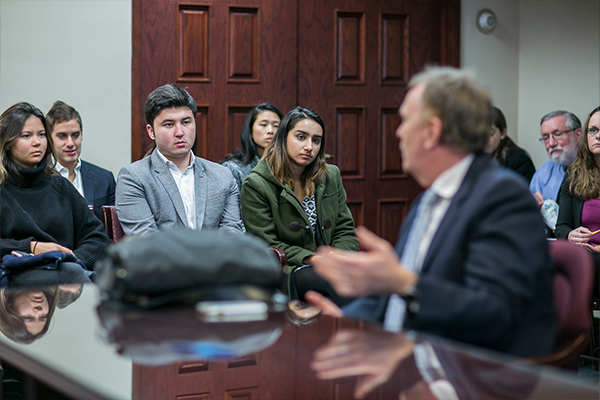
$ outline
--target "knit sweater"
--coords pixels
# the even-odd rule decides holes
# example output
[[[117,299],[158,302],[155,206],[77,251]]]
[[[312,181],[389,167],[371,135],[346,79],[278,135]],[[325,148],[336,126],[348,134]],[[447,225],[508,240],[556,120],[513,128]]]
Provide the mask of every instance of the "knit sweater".
[[[29,253],[31,241],[50,242],[57,243],[74,251],[75,255],[91,270],[95,262],[101,258],[109,245],[109,240],[100,221],[88,208],[85,200],[68,180],[59,175],[49,175],[44,172],[44,165],[29,169],[18,167],[21,176],[9,174],[8,178],[0,187],[0,251],[2,256],[16,250]]]
[[[222,165],[228,168],[232,173],[238,185],[239,190],[241,191],[242,185],[245,178],[249,175],[253,168],[257,165],[260,159],[256,156],[247,164],[241,164],[238,160],[234,159],[222,162]]]

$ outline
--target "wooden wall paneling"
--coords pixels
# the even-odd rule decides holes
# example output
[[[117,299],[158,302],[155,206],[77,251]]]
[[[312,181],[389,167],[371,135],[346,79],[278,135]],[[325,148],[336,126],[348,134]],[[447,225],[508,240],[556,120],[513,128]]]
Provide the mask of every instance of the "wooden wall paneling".
[[[204,6],[184,4],[178,4],[177,24],[178,30],[178,47],[179,53],[177,57],[178,69],[177,82],[206,82],[210,80],[208,68],[209,49],[208,46],[208,6]]]
[[[333,151],[336,156],[333,162],[340,167],[349,203],[362,202],[361,213],[361,222],[378,234],[377,198],[395,198],[405,191],[415,191],[414,187],[405,188],[401,181],[381,180],[381,148],[385,146],[387,153],[386,165],[390,166],[393,159],[399,167],[397,144],[393,136],[382,142],[380,123],[380,111],[382,107],[397,109],[404,95],[406,85],[396,76],[403,76],[406,66],[392,70],[392,63],[397,59],[389,56],[386,85],[382,85],[381,73],[382,69],[380,40],[382,35],[380,27],[382,15],[391,21],[397,15],[408,15],[411,2],[350,1],[342,0],[323,2],[313,0],[304,2],[299,17],[299,42],[304,43],[299,49],[299,103],[313,106],[322,116],[327,128],[333,123],[335,138],[325,137],[326,152]],[[393,51],[399,46],[388,41],[385,50]],[[395,29],[405,30],[405,24]],[[406,64],[406,56],[400,59]],[[387,35],[392,34],[390,27]]]
[[[173,398],[179,395],[186,395],[204,393],[210,393],[210,387],[201,392],[191,393],[187,391],[181,392],[172,388],[176,384],[176,380],[179,364],[163,366],[150,366],[133,363],[132,369],[133,371],[132,400],[162,399]]]
[[[258,394],[258,389],[260,388],[256,387],[251,387],[239,389],[226,390],[225,395],[225,400],[259,400],[260,398]]]
[[[239,132],[233,135],[227,130],[230,125],[229,105],[255,105],[266,101],[277,106],[285,112],[295,106],[297,101],[297,0],[188,0],[181,2],[173,0],[134,1],[134,21],[139,21],[134,37],[139,37],[139,52],[134,45],[134,65],[139,65],[139,72],[134,80],[132,135],[132,157],[134,161],[142,157],[151,146],[151,142],[146,133],[142,110],[147,95],[158,86],[175,82],[189,91],[197,103],[205,106],[207,128],[197,133],[198,142],[195,147],[196,154],[213,161],[218,161],[238,146]],[[234,135],[235,140],[228,140]]]
[[[180,374],[200,372],[204,371],[208,371],[209,365],[206,360],[199,360],[197,361],[182,362],[178,365],[178,369],[177,373]]]
[[[364,84],[365,78],[365,37],[366,33],[365,28],[365,19],[363,13],[341,12],[337,9],[335,15],[336,20],[334,25],[336,64],[336,83],[341,84]]]
[[[335,125],[333,133],[337,140],[336,140],[334,152],[335,156],[334,161],[340,169],[342,177],[348,179],[359,179],[364,178],[364,150],[365,146],[364,137],[364,107],[358,106],[354,107],[336,106],[336,114]]]
[[[210,398],[210,394],[208,393],[203,393],[199,394],[175,396],[176,400],[209,400]]]
[[[227,362],[227,367],[230,368],[235,368],[258,365],[258,363],[259,353],[253,353],[248,355],[236,358]]]
[[[228,50],[227,54],[228,58],[227,62],[229,74],[228,77],[228,82],[234,82],[255,83],[259,82],[260,76],[260,41],[259,28],[260,24],[258,8],[242,8],[232,7],[229,11],[228,26]]]
[[[399,229],[408,209],[408,202],[406,198],[398,198],[394,199],[378,199],[378,230],[381,234],[382,237],[392,243],[396,242]]]
[[[181,363],[155,367],[134,365],[134,399],[138,400],[178,398],[185,399],[205,398],[214,399],[238,399],[243,398],[264,400],[289,398],[295,377],[296,365],[295,356],[297,336],[296,328],[284,330],[277,342],[259,353],[253,353],[225,362],[190,361]]]
[[[196,127],[196,139],[192,150],[194,154],[201,157],[206,158],[209,152],[209,137],[208,133],[209,119],[209,105],[201,105],[197,104],[198,112],[195,119]]]
[[[409,20],[408,16],[404,14],[381,14],[380,30],[381,32],[380,46],[381,84],[404,85],[408,83],[409,69],[409,59],[410,55],[409,48],[410,37]]]
[[[141,158],[141,154],[144,147],[143,137],[146,131],[144,122],[143,107],[145,99],[143,89],[142,91],[143,79],[142,68],[143,52],[142,48],[144,23],[142,19],[142,0],[132,0],[132,94],[131,92],[132,99],[131,140],[132,152],[131,156],[133,161]]]
[[[196,154],[217,162],[236,148],[245,113],[254,105],[266,101],[278,106],[284,113],[297,105],[312,108],[322,116],[326,126],[325,151],[335,154],[334,162],[342,167],[349,206],[357,224],[363,224],[393,242],[408,207],[421,189],[402,170],[398,143],[393,135],[399,118],[396,113],[406,92],[407,79],[428,64],[460,65],[460,1],[317,0],[224,0],[132,0],[133,23],[132,102],[132,160],[140,159],[151,144],[145,129],[143,105],[148,94],[160,85],[176,82],[190,92],[198,105]],[[325,329],[332,334],[337,327],[327,324],[286,330],[278,342],[260,355],[255,364],[230,368],[209,363],[208,370],[178,375],[176,367],[150,367],[134,365],[134,399],[189,397],[225,398],[225,393],[257,387],[258,398],[267,399],[292,398],[332,398],[335,389],[332,382],[318,380],[311,374],[301,374],[316,348],[325,343],[310,337],[311,330]],[[182,29],[180,10],[186,10],[184,21]]]
[[[401,155],[399,149],[399,142],[395,134],[397,128],[400,122],[400,117],[398,113],[398,108],[383,108],[380,113],[381,117],[380,119],[381,127],[380,135],[381,139],[381,151],[380,178],[385,179],[386,177],[401,178],[406,178],[406,174],[402,171],[401,160]]]
[[[347,201],[347,205],[349,208],[352,214],[354,220],[355,226],[357,226],[364,225],[364,221],[363,206],[364,202],[362,201],[358,201],[354,200],[356,201]]]
[[[426,65],[441,65],[441,60],[442,30],[441,30],[442,6],[443,1],[427,1],[420,4],[413,4],[406,12],[394,13],[388,14],[407,14],[410,21],[410,28],[408,48],[409,54],[409,75],[411,76],[423,70]]]
[[[355,167],[351,162],[352,153],[339,144],[346,144],[346,130],[353,133],[353,129],[334,129],[335,138],[326,138],[326,152],[334,151],[337,157],[332,161],[339,165],[342,171],[349,170],[343,176],[349,203],[364,201],[363,211],[364,225],[393,242],[405,212],[396,211],[398,227],[382,225],[379,199],[405,199],[407,208],[422,189],[401,168],[401,159],[395,132],[399,119],[396,113],[405,95],[409,78],[428,64],[448,64],[458,66],[459,20],[460,2],[427,1],[429,2],[370,0],[333,0],[329,1],[305,0],[299,14],[299,42],[305,44],[299,47],[299,81],[298,95],[300,104],[311,106],[322,115],[326,125],[343,123],[346,127],[352,123],[346,114],[341,119],[338,110],[342,103],[345,108],[364,107],[361,122],[364,126],[364,172],[361,176],[350,171]],[[387,203],[386,213],[392,212]],[[360,72],[362,67],[364,59],[364,75]]]
[[[142,157],[150,147],[152,142],[147,135],[145,127],[146,123],[143,115],[143,105],[148,94],[157,87],[167,83],[175,83],[177,78],[177,62],[176,57],[179,52],[177,46],[177,16],[178,10],[177,3],[173,1],[153,2],[140,0],[141,4],[141,68],[142,82],[139,93],[131,99],[140,102],[139,108],[142,113],[133,115],[133,119],[137,118],[137,122],[133,132],[132,145],[132,162]],[[166,25],[166,21],[171,22]]]
[[[460,67],[460,24],[461,4],[460,0],[449,0],[441,2],[441,19],[440,23],[441,29],[440,64],[455,67]]]
[[[227,143],[227,149],[236,149],[239,143],[240,136],[242,128],[249,112],[255,105],[228,105],[227,109],[228,119],[227,127],[226,132],[225,139]]]

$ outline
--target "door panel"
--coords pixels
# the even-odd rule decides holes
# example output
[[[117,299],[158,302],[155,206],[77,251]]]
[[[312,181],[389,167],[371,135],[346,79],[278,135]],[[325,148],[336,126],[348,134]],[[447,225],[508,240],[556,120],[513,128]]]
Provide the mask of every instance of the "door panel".
[[[179,2],[175,0],[133,0],[133,52],[132,157],[135,161],[143,156],[151,144],[144,127],[143,106],[146,96],[158,86],[172,81],[188,89],[198,104],[196,154],[216,162],[237,147],[241,127],[250,108],[263,101],[272,102],[284,112],[297,105],[312,108],[322,116],[326,125],[325,151],[334,157],[329,161],[339,166],[348,196],[348,204],[358,225],[363,224],[391,242],[395,241],[397,230],[409,207],[421,188],[402,171],[400,154],[394,132],[399,122],[397,109],[405,95],[409,78],[428,64],[459,65],[460,1],[340,0],[223,0]]]
[[[151,144],[144,127],[143,104],[148,94],[160,85],[173,82],[187,89],[194,98],[200,109],[197,119],[197,133],[196,154],[213,161],[218,161],[237,147],[242,124],[249,109],[261,102],[269,102],[286,111],[296,105],[296,39],[296,0],[254,0],[202,1],[193,0],[184,2],[169,0],[146,1],[137,0],[134,5],[134,28],[139,25],[140,32],[134,32],[134,74],[134,88],[132,157],[135,161],[143,156]],[[135,42],[137,36],[140,43]]]
[[[332,162],[340,168],[355,221],[363,224],[391,242],[395,242],[397,231],[410,204],[421,190],[417,184],[402,171],[398,142],[393,133],[400,122],[396,111],[406,92],[409,77],[428,64],[447,64],[457,46],[446,50],[448,39],[447,30],[458,18],[457,8],[452,8],[452,2],[420,1],[328,0],[304,0],[299,10],[298,59],[298,104],[313,108],[323,117],[326,127],[325,150],[334,156]]]
[[[248,111],[259,102],[270,102],[285,112],[297,105],[314,109],[322,116],[326,126],[325,150],[340,168],[348,196],[348,204],[357,225],[364,225],[393,243],[409,205],[422,189],[402,171],[400,154],[394,132],[400,121],[397,110],[406,92],[409,78],[428,64],[459,65],[460,1],[342,0],[187,0],[133,0],[132,121],[132,160],[141,159],[151,145],[145,129],[143,106],[147,95],[160,85],[173,82],[189,90],[198,106],[195,154],[216,162],[237,147],[240,131]],[[320,345],[305,332],[287,330],[276,345],[268,351],[226,364],[195,362],[166,367],[134,366],[134,399],[167,398],[192,399],[221,398],[305,398],[316,391],[323,394],[323,398],[348,398],[354,386],[345,381],[318,381],[312,377],[296,375],[297,365],[307,365],[314,349]],[[309,343],[310,350],[296,354],[296,343]],[[268,381],[266,371],[282,378]],[[388,398],[382,393],[368,398]],[[321,326],[321,329],[336,330],[334,326]],[[284,358],[285,366],[275,361]]]

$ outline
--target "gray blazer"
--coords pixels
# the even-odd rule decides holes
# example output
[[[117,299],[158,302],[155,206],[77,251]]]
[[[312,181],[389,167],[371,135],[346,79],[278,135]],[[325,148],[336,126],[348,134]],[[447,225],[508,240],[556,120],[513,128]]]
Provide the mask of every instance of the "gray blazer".
[[[184,205],[177,186],[168,167],[155,149],[151,155],[124,167],[120,171],[117,179],[115,203],[118,217],[125,233],[129,235],[166,228],[173,228],[177,226],[188,226]],[[196,156],[195,161],[195,192],[197,229],[210,228],[222,228],[242,232],[239,199],[239,189],[229,169]]]

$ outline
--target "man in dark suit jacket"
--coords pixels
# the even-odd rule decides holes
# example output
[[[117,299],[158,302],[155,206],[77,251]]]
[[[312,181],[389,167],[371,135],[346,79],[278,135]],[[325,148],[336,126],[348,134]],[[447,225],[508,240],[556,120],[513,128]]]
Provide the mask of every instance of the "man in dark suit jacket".
[[[115,180],[112,172],[80,159],[80,155],[82,148],[82,137],[83,133],[81,115],[72,107],[61,101],[56,101],[48,112],[46,119],[50,133],[49,137],[53,144],[53,155],[55,162],[55,167],[60,174],[69,180],[86,200],[88,205],[92,206],[96,216],[101,220],[101,209],[103,205],[115,205]]]
[[[316,271],[328,280],[340,296],[384,295],[377,297],[363,297],[344,307],[345,315],[383,322],[389,330],[414,329],[523,357],[547,354],[552,351],[555,334],[555,321],[552,292],[553,264],[549,255],[541,216],[527,188],[513,172],[498,167],[482,152],[490,129],[490,97],[469,74],[450,68],[434,68],[417,75],[411,81],[410,88],[400,109],[401,123],[396,132],[399,138],[403,169],[414,177],[420,185],[428,189],[415,202],[405,219],[395,251],[387,242],[361,227],[357,232],[364,252],[353,254],[327,248],[321,248],[313,261]],[[342,311],[315,292],[305,297],[332,315],[341,315]],[[436,198],[431,207],[425,205],[424,198]]]
[[[85,161],[81,160],[81,168],[84,196],[89,205],[93,206],[94,213],[101,219],[101,210],[104,205],[115,205],[115,193],[116,183],[113,173],[107,170]]]

